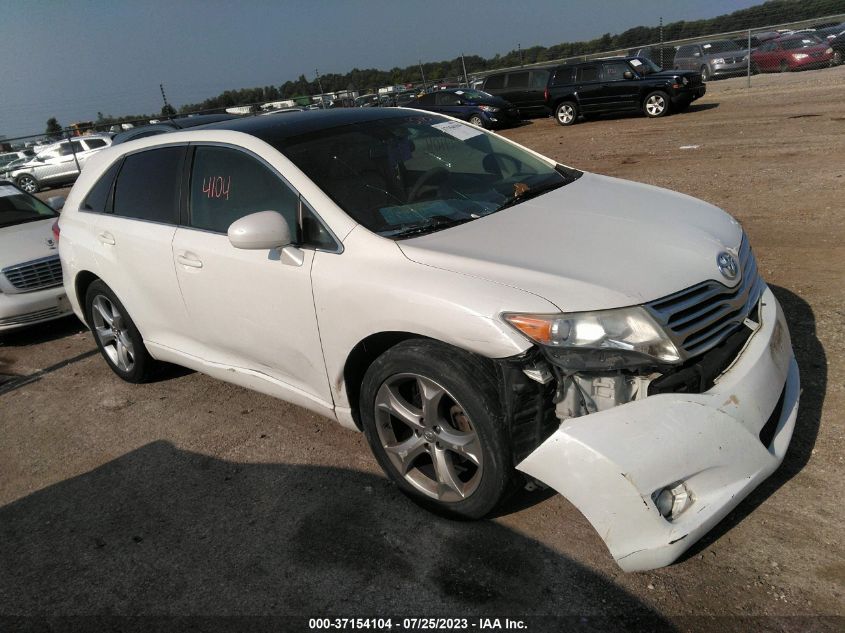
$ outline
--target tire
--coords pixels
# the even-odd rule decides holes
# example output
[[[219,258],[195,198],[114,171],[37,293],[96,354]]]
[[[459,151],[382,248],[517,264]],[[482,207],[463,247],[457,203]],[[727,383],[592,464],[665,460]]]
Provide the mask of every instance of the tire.
[[[33,194],[40,191],[40,184],[34,176],[28,174],[24,174],[17,177],[16,184],[23,190],[28,193]]]
[[[477,126],[483,128],[485,127],[483,119],[479,116],[479,115],[475,114],[469,118],[469,123]]]
[[[832,57],[831,62],[831,66],[837,66],[842,64],[843,56],[842,51],[835,50]]]
[[[707,82],[711,79],[708,67],[705,65],[703,65],[700,70],[701,78],[703,82]]]
[[[760,74],[760,72],[761,72],[759,67],[756,63],[752,62],[751,67],[751,74],[754,75]]]
[[[90,284],[85,297],[85,316],[97,346],[112,371],[125,381],[132,383],[142,383],[150,378],[157,364],[145,348],[141,335],[125,308],[110,288],[99,279]]]
[[[790,69],[788,64],[785,60],[782,60],[779,66],[779,70],[781,73],[785,73],[790,71]]]
[[[495,373],[490,361],[435,341],[416,339],[400,343],[380,356],[366,372],[361,389],[360,412],[365,434],[375,457],[385,472],[407,496],[426,509],[455,518],[478,519],[490,513],[516,489],[519,479],[512,465],[512,455]]]
[[[670,107],[670,101],[668,95],[662,91],[653,91],[647,95],[643,102],[642,109],[646,116],[653,118],[664,116],[669,113]]]
[[[577,104],[572,101],[563,101],[556,106],[554,112],[554,117],[557,123],[562,126],[566,126],[573,125],[577,120],[579,112]]]

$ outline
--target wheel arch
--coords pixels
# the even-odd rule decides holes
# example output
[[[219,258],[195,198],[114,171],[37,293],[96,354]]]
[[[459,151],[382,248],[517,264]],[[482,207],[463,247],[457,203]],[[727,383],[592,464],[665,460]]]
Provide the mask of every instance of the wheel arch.
[[[74,286],[75,296],[85,318],[83,319],[87,326],[91,327],[87,322],[87,316],[85,306],[85,297],[88,289],[93,282],[101,278],[89,270],[81,270],[76,276],[74,280]]]

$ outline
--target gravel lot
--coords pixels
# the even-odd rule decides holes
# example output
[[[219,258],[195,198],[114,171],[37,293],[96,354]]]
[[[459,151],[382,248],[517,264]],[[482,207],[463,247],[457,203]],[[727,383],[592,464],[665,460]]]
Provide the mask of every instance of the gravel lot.
[[[406,500],[383,478],[362,437],[294,406],[193,373],[174,371],[157,383],[135,386],[120,382],[93,351],[92,337],[73,318],[6,337],[0,344],[0,373],[33,380],[0,385],[0,614],[235,615],[583,615],[669,620],[679,628],[730,628],[731,621],[683,616],[770,616],[739,622],[737,630],[841,630],[845,617],[843,536],[843,428],[845,361],[845,236],[842,201],[845,179],[845,66],[813,72],[756,77],[749,91],[743,78],[709,83],[707,95],[685,113],[656,120],[634,117],[592,120],[567,129],[541,119],[503,134],[561,161],[583,169],[664,186],[708,200],[732,212],[748,230],[763,273],[785,308],[802,374],[802,405],[792,446],[782,467],[680,562],[652,573],[621,573],[585,519],[560,496],[529,494],[494,520],[462,524],[432,517]],[[590,619],[584,628],[601,628],[610,623]]]

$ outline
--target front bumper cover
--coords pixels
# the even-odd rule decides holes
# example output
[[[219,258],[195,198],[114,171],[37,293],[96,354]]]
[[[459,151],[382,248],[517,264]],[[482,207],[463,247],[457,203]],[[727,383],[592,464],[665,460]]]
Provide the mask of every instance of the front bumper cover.
[[[751,491],[778,468],[786,452],[795,425],[799,396],[799,375],[782,309],[768,288],[762,296],[761,323],[736,360],[709,391],[699,394],[659,394],[597,413],[564,421],[548,439],[517,465],[518,469],[556,489],[579,509],[602,537],[619,566],[626,571],[648,570],[670,564],[730,512]],[[693,495],[693,503],[671,521],[661,516],[652,498],[654,492],[682,481]]]

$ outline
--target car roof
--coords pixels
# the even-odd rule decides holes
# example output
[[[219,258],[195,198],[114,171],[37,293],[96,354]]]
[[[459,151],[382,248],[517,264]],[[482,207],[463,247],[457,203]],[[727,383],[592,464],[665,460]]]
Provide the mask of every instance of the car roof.
[[[229,130],[248,134],[275,146],[282,145],[290,138],[326,129],[378,120],[407,117],[412,114],[409,110],[398,108],[379,108],[345,108],[292,112],[283,117],[271,117],[255,116],[218,122],[193,128],[193,130]]]

